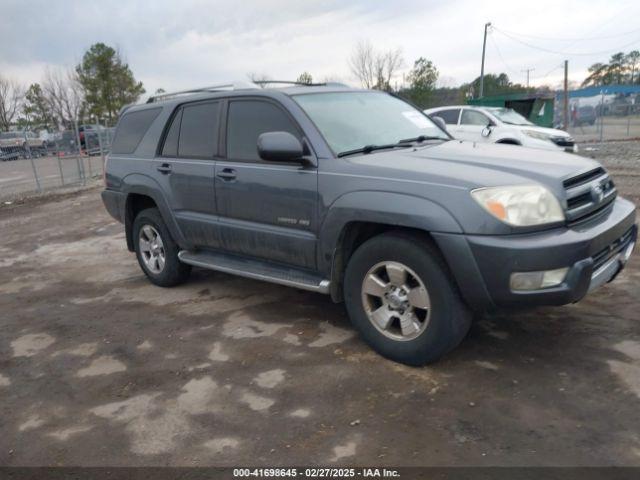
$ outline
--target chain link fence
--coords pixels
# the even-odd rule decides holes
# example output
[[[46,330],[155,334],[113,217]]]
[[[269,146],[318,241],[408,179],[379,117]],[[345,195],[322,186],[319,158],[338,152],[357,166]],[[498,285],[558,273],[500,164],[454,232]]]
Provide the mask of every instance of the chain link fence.
[[[108,154],[113,136],[113,128],[104,127],[98,124],[78,124],[74,122],[73,129],[53,133],[18,130],[0,133],[0,200],[7,201],[22,196],[49,191],[58,188],[84,185],[92,179],[101,177],[104,172],[104,157]]]
[[[569,95],[568,122],[566,130],[579,142],[598,143],[617,140],[640,140],[640,86],[634,91],[630,88],[624,90],[613,88],[609,89],[604,88],[599,92],[586,92],[590,94]],[[560,101],[556,101],[555,116],[555,122],[559,127],[563,126],[563,112],[562,97]]]

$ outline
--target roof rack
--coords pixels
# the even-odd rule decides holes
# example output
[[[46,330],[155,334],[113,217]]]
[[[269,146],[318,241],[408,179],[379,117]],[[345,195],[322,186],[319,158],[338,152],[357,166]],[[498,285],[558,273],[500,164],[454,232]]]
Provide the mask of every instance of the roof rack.
[[[254,82],[240,82],[233,82],[224,84],[220,84],[204,87],[192,89],[173,92],[162,93],[149,97],[146,103],[152,103],[164,100],[178,96],[206,92],[211,92],[227,90],[252,89],[258,88]]]
[[[244,81],[221,84],[205,87],[174,92],[161,93],[150,97],[146,103],[152,103],[183,95],[207,92],[212,92],[228,90],[257,89],[260,88],[265,88],[269,85],[273,84],[315,87],[320,86],[347,87],[347,85],[336,82],[310,83],[295,81],[273,80],[258,80],[251,82],[244,82]]]
[[[306,82],[295,81],[277,80],[258,80],[252,82],[264,88],[265,85],[274,84],[290,85],[315,87],[320,86],[335,86],[346,87],[347,85],[335,82],[322,82],[318,83]]]

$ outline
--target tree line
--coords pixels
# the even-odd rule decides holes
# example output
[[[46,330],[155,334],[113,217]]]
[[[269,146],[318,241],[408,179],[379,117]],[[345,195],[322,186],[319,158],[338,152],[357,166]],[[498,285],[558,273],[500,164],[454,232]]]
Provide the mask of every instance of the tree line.
[[[114,126],[119,110],[125,105],[137,101],[145,91],[143,84],[135,79],[131,70],[119,51],[103,43],[96,43],[85,52],[79,64],[70,69],[47,69],[41,81],[25,86],[10,78],[0,75],[0,130],[5,131],[16,125],[19,128],[57,130],[73,127],[74,122],[94,123],[99,122],[107,126]]]
[[[593,86],[610,85],[614,84],[619,85],[640,85],[640,51],[634,50],[628,53],[619,52],[611,56],[607,63],[596,63],[590,66],[588,70],[589,74],[582,84],[582,86]]]
[[[399,77],[400,70],[404,68],[406,63],[399,48],[384,50],[376,50],[369,41],[357,43],[348,60],[349,69],[354,77],[358,79],[363,88],[392,91],[412,102],[422,109],[444,105],[465,103],[466,99],[476,96],[479,91],[480,77],[456,87],[438,87],[439,71],[434,63],[422,56],[416,59],[408,73],[402,76],[402,80],[398,82],[393,80]],[[528,88],[521,84],[512,82],[506,73],[498,74],[486,74],[484,80],[484,94],[488,96],[498,94],[535,92],[541,89]],[[542,88],[546,91],[551,89]]]

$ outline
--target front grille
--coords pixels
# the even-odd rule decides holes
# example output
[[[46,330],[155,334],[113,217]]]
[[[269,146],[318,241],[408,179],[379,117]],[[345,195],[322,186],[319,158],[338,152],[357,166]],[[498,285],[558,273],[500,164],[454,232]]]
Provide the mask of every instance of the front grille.
[[[594,179],[606,174],[605,170],[600,167],[598,168],[587,172],[568,179],[563,182],[563,186],[567,189],[590,182]]]
[[[633,226],[621,237],[592,256],[593,262],[593,271],[595,271],[615,255],[624,250],[632,239],[633,233]]]
[[[578,222],[586,221],[605,209],[612,203],[617,195],[615,185],[607,173],[603,168],[600,167],[578,175],[563,181],[566,197],[566,216],[569,223],[574,224]]]

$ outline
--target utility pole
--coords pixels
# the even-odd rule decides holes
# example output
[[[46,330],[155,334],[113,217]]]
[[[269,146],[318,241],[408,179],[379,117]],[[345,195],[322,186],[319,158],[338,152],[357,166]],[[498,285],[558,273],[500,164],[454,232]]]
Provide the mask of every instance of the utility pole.
[[[484,70],[485,60],[486,44],[488,29],[491,25],[491,22],[487,22],[484,26],[484,35],[482,52],[481,73],[480,77],[479,98],[483,98],[484,88]]]
[[[565,130],[569,128],[569,119],[568,96],[568,60],[564,60],[564,91],[563,110],[564,128]]]
[[[530,84],[530,72],[535,70],[535,68],[531,68],[527,69],[524,69],[520,71],[522,72],[526,72],[526,79],[527,77],[526,83],[526,87],[529,88]]]

